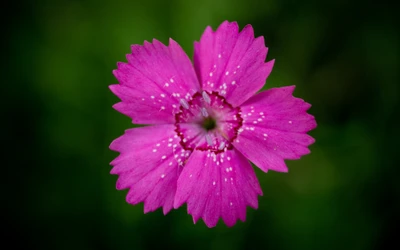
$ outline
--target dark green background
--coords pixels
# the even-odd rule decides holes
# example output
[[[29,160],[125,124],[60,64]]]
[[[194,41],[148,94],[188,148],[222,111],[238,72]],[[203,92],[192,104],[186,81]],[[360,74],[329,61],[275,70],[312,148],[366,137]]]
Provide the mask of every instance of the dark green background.
[[[344,249],[388,249],[390,243],[399,246],[396,231],[399,227],[399,172],[394,155],[399,153],[398,119],[399,99],[399,55],[398,8],[383,1],[290,1],[286,0],[254,1],[192,1],[188,0],[160,1],[98,0],[76,1],[60,0],[17,2],[10,5],[2,4],[3,43],[2,78],[3,155],[2,206],[3,235],[14,245],[31,249],[148,249],[153,248],[196,249]],[[172,36],[192,57],[194,40],[198,40],[207,24],[215,29],[223,20],[238,21],[241,28],[252,23],[257,36],[264,36],[269,50],[268,59],[277,59],[265,88],[297,84],[295,94],[313,105],[310,111],[316,118],[319,127],[310,133],[316,140],[310,154],[297,161],[288,161],[289,174],[256,171],[265,195],[259,198],[259,210],[248,209],[246,221],[228,229],[222,222],[215,229],[208,229],[202,221],[194,225],[184,206],[164,217],[160,209],[144,216],[143,205],[131,206],[125,202],[126,191],[116,191],[115,186],[117,176],[110,175],[109,162],[118,155],[108,149],[110,142],[132,126],[130,119],[110,108],[118,100],[107,88],[116,81],[112,73],[117,61],[124,61],[131,45],[156,38],[165,43]]]

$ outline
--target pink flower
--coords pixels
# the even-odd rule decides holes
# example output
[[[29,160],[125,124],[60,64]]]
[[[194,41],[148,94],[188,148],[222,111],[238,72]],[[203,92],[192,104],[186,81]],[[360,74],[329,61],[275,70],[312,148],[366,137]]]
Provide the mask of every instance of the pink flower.
[[[245,221],[247,206],[258,208],[258,196],[263,194],[250,161],[265,172],[269,170],[288,172],[284,159],[297,159],[310,152],[308,146],[314,142],[313,138],[305,133],[317,127],[314,117],[306,112],[311,105],[298,98],[293,97],[294,86],[275,88],[256,94],[263,86],[272,69],[275,60],[265,62],[267,51],[263,37],[254,38],[252,26],[248,25],[240,32],[236,22],[231,23],[224,21],[215,32],[208,26],[199,41],[194,44],[194,65],[179,45],[171,38],[167,47],[155,39],[152,43],[145,41],[143,45],[132,45],[132,53],[127,55],[128,63],[118,63],[118,69],[113,72],[120,84],[111,85],[110,89],[122,100],[113,107],[118,111],[132,118],[133,123],[151,125],[126,130],[124,135],[111,142],[110,148],[121,153],[112,163],[111,174],[118,174],[117,189],[130,189],[125,200],[133,205],[144,201],[144,213],[150,212],[162,207],[164,214],[186,203],[188,212],[196,223],[201,217],[208,227],[214,227],[220,218],[229,226],[233,226],[238,219]]]

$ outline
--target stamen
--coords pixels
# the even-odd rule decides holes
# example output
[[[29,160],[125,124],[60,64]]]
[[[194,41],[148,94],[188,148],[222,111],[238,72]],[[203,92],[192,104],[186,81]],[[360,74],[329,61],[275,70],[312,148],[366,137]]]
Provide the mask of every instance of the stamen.
[[[201,112],[204,117],[208,117],[209,115],[206,109],[203,107],[202,109],[201,107]]]
[[[208,94],[204,91],[202,92],[202,96],[205,102],[209,104],[211,103],[211,100]]]
[[[213,142],[209,134],[207,134],[206,133],[205,138],[209,146],[213,146]]]
[[[199,92],[195,92],[191,97],[189,93],[179,97],[176,92],[174,96],[179,103],[175,105],[176,134],[174,138],[179,138],[181,146],[188,151],[198,150],[216,154],[223,154],[233,148],[229,142],[236,141],[239,131],[243,126],[243,121],[240,108],[235,108],[230,105],[222,95],[216,92],[210,92],[203,90]],[[192,131],[188,131],[180,124],[191,123],[196,125],[196,132],[195,136]],[[176,150],[174,142],[167,141],[168,146]],[[176,155],[176,160],[178,160],[180,153]],[[255,111],[251,115],[256,115]],[[193,142],[199,140],[197,144]],[[180,163],[184,164],[184,159]],[[196,139],[192,137],[201,137]],[[182,152],[182,157],[184,156],[184,152]],[[178,112],[176,109],[181,109]]]
[[[184,99],[180,99],[180,103],[185,109],[189,109],[189,106],[188,102]]]

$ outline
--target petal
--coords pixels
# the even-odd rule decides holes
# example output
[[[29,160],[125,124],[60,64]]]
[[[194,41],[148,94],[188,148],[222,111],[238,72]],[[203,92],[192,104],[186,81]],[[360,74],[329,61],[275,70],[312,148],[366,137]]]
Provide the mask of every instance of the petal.
[[[193,67],[190,60],[182,49],[174,40],[170,39],[169,47],[156,40],[151,43],[145,42],[143,46],[137,45],[132,45],[132,53],[127,55],[128,63],[118,63],[118,69],[113,71],[120,84],[110,86],[111,91],[122,100],[113,107],[120,112],[132,118],[134,123],[145,124],[157,124],[174,122],[173,113],[178,110],[180,100],[189,94],[189,96],[198,91],[200,87]]]
[[[195,150],[192,154],[184,168],[178,180],[178,185],[174,203],[174,207],[176,208],[187,202],[188,213],[192,215],[195,223],[201,217],[208,227],[215,227],[221,217],[227,226],[233,226],[238,219],[245,221],[246,215],[246,206],[249,205],[254,208],[258,207],[257,195],[263,195],[254,171],[249,162],[237,151],[233,149],[217,155],[204,151]]]
[[[113,167],[111,174],[118,174],[117,189],[130,189],[127,196],[127,202],[133,205],[143,201],[145,213],[155,210],[160,207],[163,207],[164,215],[172,209],[174,196],[175,196],[177,180],[181,171],[183,163],[190,156],[190,151],[186,151],[182,149],[179,143],[179,139],[174,131],[175,125],[156,125],[125,130],[125,134],[113,141],[110,146],[110,149],[120,152],[119,156],[110,163]]]
[[[230,23],[225,20],[214,33],[210,27],[207,27],[199,42],[195,42],[194,63],[197,74],[204,90],[210,91],[217,91],[223,96],[235,107],[241,104],[261,89],[270,73],[274,64],[274,60],[265,63],[267,52],[263,37],[254,38],[254,34],[252,26],[248,24],[239,34],[239,29],[236,22]]]
[[[306,133],[316,127],[316,122],[313,116],[305,112],[312,106],[303,100],[292,96],[295,86],[288,86],[290,87],[275,88],[265,91],[251,98],[241,106],[243,125],[239,131],[237,139],[233,143],[234,147],[261,169],[266,172],[269,169],[282,172],[288,172],[284,159],[298,159],[302,156],[310,152],[308,148],[315,140]]]

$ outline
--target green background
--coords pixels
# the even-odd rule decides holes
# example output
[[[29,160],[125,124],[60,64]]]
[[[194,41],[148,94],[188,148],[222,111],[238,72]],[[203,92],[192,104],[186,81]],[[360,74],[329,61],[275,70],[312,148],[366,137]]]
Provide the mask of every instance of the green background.
[[[394,155],[399,153],[398,119],[399,101],[399,38],[397,9],[384,1],[290,1],[286,0],[254,1],[187,1],[183,0],[163,1],[94,0],[80,1],[59,0],[18,2],[2,7],[3,38],[2,95],[3,156],[2,219],[6,237],[14,246],[29,249],[250,249],[388,249],[390,244],[398,245],[396,230],[399,226],[399,200],[398,167]],[[126,191],[116,191],[115,186],[117,176],[110,175],[110,161],[118,155],[108,149],[110,142],[132,126],[130,119],[110,108],[118,99],[107,89],[109,85],[117,82],[112,73],[117,61],[124,61],[131,44],[141,44],[154,38],[166,43],[171,36],[192,57],[193,41],[198,40],[208,24],[215,28],[224,20],[238,21],[240,28],[252,23],[257,36],[264,36],[269,50],[268,59],[276,58],[275,67],[264,88],[297,84],[295,94],[313,105],[309,112],[316,117],[318,127],[310,133],[316,140],[310,154],[297,161],[288,161],[289,174],[256,171],[265,195],[259,198],[259,210],[247,209],[247,221],[228,229],[221,221],[216,228],[208,229],[201,220],[194,226],[185,206],[164,216],[161,210],[143,215],[143,205],[131,206],[125,202]]]

